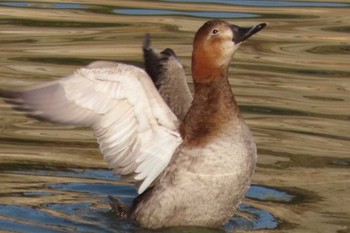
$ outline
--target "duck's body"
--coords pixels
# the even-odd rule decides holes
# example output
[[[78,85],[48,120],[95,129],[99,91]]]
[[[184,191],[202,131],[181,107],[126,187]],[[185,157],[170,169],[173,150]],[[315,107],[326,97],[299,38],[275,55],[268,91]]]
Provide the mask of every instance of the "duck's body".
[[[228,64],[223,63],[211,68],[217,72],[206,72],[206,67],[214,63],[201,48],[194,48],[192,59],[201,59],[204,64],[199,71],[194,65],[192,69],[195,91],[194,99],[188,112],[180,126],[180,131],[183,141],[175,153],[156,186],[136,204],[132,213],[132,218],[141,225],[156,228],[169,226],[192,225],[211,227],[222,226],[232,215],[247,189],[254,170],[257,157],[255,143],[249,129],[242,118],[227,77]],[[200,30],[195,37],[203,37]],[[207,52],[212,55],[212,50]]]
[[[185,143],[182,144],[174,155],[169,165],[161,176],[158,184],[145,197],[136,207],[132,214],[132,218],[141,225],[153,228],[157,228],[169,226],[191,226],[219,227],[226,223],[233,213],[247,189],[254,170],[256,159],[256,149],[249,130],[244,124],[235,125],[235,121],[229,121],[225,123],[226,128],[221,131],[216,133],[212,140],[204,146],[195,146]]]
[[[135,180],[142,182],[138,190],[142,194],[137,197],[133,205],[129,208],[119,202],[114,203],[115,209],[120,212],[120,216],[127,216],[142,226],[148,228],[157,228],[173,226],[194,226],[217,227],[228,221],[247,189],[254,171],[257,155],[254,140],[241,115],[228,81],[227,73],[229,62],[241,42],[262,29],[264,24],[248,29],[241,28],[219,20],[206,22],[197,32],[194,41],[192,60],[192,70],[195,92],[193,100],[187,88],[183,93],[172,93],[171,88],[164,86],[163,101],[146,73],[135,67],[108,62],[95,63],[77,72],[73,76],[39,87],[18,92],[0,91],[0,95],[5,97],[20,110],[29,112],[31,116],[53,122],[90,125],[95,131],[101,150],[110,167],[122,175],[133,174]],[[151,76],[165,75],[152,68],[149,73],[159,90],[164,84],[177,85],[173,80],[162,80]],[[53,95],[51,99],[44,99],[49,92]],[[183,107],[177,107],[182,102],[187,102]],[[172,74],[178,74],[178,66]],[[64,112],[59,108],[67,109],[71,112]],[[146,190],[153,181],[154,186]],[[172,95],[183,95],[179,98]],[[182,79],[180,86],[185,84]]]

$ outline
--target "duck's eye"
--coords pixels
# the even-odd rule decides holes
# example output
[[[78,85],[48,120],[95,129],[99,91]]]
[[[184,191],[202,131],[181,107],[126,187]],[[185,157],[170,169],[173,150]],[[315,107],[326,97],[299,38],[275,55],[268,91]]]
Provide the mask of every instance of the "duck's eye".
[[[212,31],[213,36],[214,35],[215,35],[219,33],[219,30],[215,29]]]

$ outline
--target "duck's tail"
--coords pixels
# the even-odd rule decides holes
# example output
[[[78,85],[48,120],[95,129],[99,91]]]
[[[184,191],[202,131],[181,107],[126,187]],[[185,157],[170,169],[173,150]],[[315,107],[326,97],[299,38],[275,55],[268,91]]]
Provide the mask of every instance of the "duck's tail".
[[[114,212],[115,212],[118,217],[124,219],[128,218],[130,210],[130,206],[127,205],[111,195],[108,196],[109,200],[109,203],[113,211]]]

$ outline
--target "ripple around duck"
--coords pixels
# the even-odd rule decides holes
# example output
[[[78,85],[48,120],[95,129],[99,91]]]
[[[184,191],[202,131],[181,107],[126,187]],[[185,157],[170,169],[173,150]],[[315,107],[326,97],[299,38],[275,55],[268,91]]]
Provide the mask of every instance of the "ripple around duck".
[[[276,218],[270,213],[266,211],[256,208],[253,207],[249,205],[241,204],[239,209],[240,211],[248,213],[254,216],[254,218],[252,219],[248,219],[241,217],[234,217],[226,224],[225,229],[230,230],[242,230],[247,231],[256,230],[269,229],[273,229],[277,228],[279,224],[279,220]]]
[[[75,228],[77,232],[119,232],[123,230],[122,232],[143,232],[135,226],[130,225],[113,215],[109,217],[109,210],[105,208],[96,208],[92,203],[50,203],[44,207],[38,208],[27,206],[5,205],[0,205],[0,216],[5,219],[0,219],[0,230],[15,230],[18,232],[66,232]],[[265,211],[248,205],[242,204],[240,207],[240,211],[247,213],[253,216],[253,220],[235,216],[225,225],[224,229],[228,232],[232,232],[232,230],[248,230],[271,229],[278,227],[279,221],[271,214]],[[198,228],[190,228],[183,227],[179,228],[160,230],[159,232],[185,232],[205,232],[206,229]],[[208,231],[209,232],[221,232],[220,229]]]
[[[262,201],[277,202],[293,202],[296,198],[294,195],[290,194],[285,191],[270,187],[258,185],[251,185],[251,186],[246,195],[249,198]]]
[[[88,228],[90,232],[101,232],[101,222],[108,222],[103,224],[103,228],[111,224],[108,215],[109,211],[105,208],[107,201],[107,195],[113,195],[118,197],[125,203],[131,204],[137,193],[134,187],[135,186],[104,182],[106,181],[117,180],[110,170],[104,169],[91,169],[54,167],[47,169],[33,169],[29,167],[11,169],[11,166],[6,174],[17,174],[29,176],[58,177],[67,177],[80,179],[86,179],[86,182],[53,183],[45,186],[49,189],[17,193],[19,192],[1,195],[5,197],[42,198],[58,195],[61,196],[70,193],[74,195],[80,193],[83,197],[87,195],[90,198],[83,198],[85,202],[59,203],[51,203],[43,204],[39,207],[8,205],[1,205],[0,210],[1,222],[0,229],[5,230],[14,229],[20,232],[48,232],[52,230],[57,232],[70,230],[76,228],[78,232],[85,232]],[[250,220],[235,215],[224,228],[230,231],[234,229],[272,229],[278,226],[279,222],[273,215],[273,214],[246,204],[242,204],[238,210],[254,217]],[[288,202],[292,201],[294,196],[283,190],[266,186],[252,185],[247,194],[248,197],[257,201]],[[116,221],[115,216],[112,216],[112,222],[120,222],[108,230],[114,231],[127,226],[125,222]],[[95,203],[104,203],[102,209],[96,208]],[[132,232],[132,227],[123,232]],[[74,221],[69,218],[69,216],[75,216]],[[5,167],[1,173],[6,173]],[[185,227],[182,232],[188,232]],[[89,221],[91,225],[84,222]]]
[[[72,191],[76,192],[80,192],[94,194],[102,194],[106,196],[108,195],[125,196],[136,196],[137,194],[136,190],[133,185],[119,185],[108,183],[94,183],[75,182],[71,183],[59,183],[50,185],[49,188],[56,190]]]

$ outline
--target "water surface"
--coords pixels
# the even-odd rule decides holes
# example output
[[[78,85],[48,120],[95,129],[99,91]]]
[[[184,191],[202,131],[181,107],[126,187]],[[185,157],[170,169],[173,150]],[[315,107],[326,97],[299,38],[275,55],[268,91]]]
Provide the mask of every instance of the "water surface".
[[[245,1],[213,0],[115,1],[38,1],[0,1],[0,88],[14,88],[28,86],[62,77],[95,60],[113,60],[142,66],[141,44],[144,33],[151,33],[154,46],[160,50],[169,47],[174,49],[184,65],[189,84],[191,85],[190,59],[194,32],[208,19],[217,18],[245,26],[266,22],[268,27],[245,43],[237,53],[230,67],[230,82],[244,116],[256,139],[259,156],[258,164],[253,183],[237,213],[222,229],[183,228],[167,229],[160,232],[240,232],[245,231],[266,232],[350,232],[350,135],[350,47],[349,34],[350,30],[349,1],[273,1],[263,0]],[[52,125],[27,118],[0,101],[0,231],[7,232],[147,232],[127,222],[118,220],[108,206],[108,195],[116,195],[129,204],[137,194],[134,187],[120,182],[118,177],[106,168],[91,129]]]

